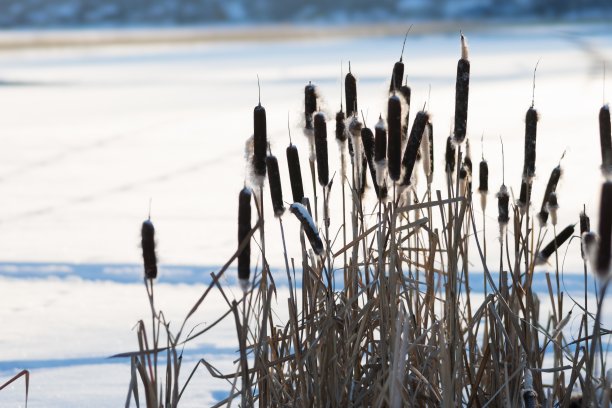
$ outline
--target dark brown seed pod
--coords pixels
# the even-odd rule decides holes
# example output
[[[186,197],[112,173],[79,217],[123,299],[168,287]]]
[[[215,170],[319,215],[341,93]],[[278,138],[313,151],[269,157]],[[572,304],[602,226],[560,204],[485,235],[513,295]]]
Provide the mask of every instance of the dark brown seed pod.
[[[590,231],[590,219],[584,210],[580,214],[580,231],[581,235],[585,233]]]
[[[141,234],[141,244],[143,253],[144,269],[145,277],[149,279],[155,279],[157,276],[157,259],[155,249],[155,229],[150,219],[148,219],[142,223]]]
[[[270,155],[266,157],[266,163],[268,174],[268,179],[273,207],[275,216],[280,217],[284,213],[285,209],[283,202],[282,193],[282,189],[279,168],[277,159],[274,155]]]
[[[607,174],[612,174],[612,142],[611,123],[610,110],[608,105],[604,105],[600,110],[599,115],[600,142],[601,146],[602,162],[602,170]]]
[[[387,118],[388,136],[387,155],[389,176],[394,181],[400,180],[402,155],[401,146],[401,103],[399,97],[396,95],[391,95],[388,100],[388,113]]]
[[[307,208],[303,205],[299,203],[292,203],[289,209],[296,217],[300,222],[312,247],[314,252],[318,255],[324,254],[324,247],[322,241],[320,237],[317,229]]]
[[[309,84],[305,86],[305,129],[313,129],[313,115],[317,110],[317,100],[316,89],[314,85],[309,82]]]
[[[524,404],[525,408],[537,408],[539,405],[537,399],[537,394],[534,390],[530,389],[531,390],[526,390],[523,392],[523,396]]]
[[[539,264],[545,263],[551,255],[567,241],[574,233],[575,225],[569,225],[563,230],[548,244],[538,253],[536,261]]]
[[[604,277],[608,275],[610,271],[610,267],[612,232],[612,181],[608,181],[603,184],[600,203],[599,224],[599,248],[597,256],[597,260],[596,269],[600,277]]]
[[[401,59],[394,64],[390,85],[389,92],[392,92],[399,89],[402,85],[402,81],[404,76],[404,65]]]
[[[374,158],[375,162],[380,162],[386,160],[387,150],[387,131],[384,122],[381,117],[375,127],[375,147]]]
[[[488,192],[488,166],[487,162],[483,159],[480,163],[479,166],[479,185],[478,190],[480,193],[487,194]]]
[[[252,193],[250,189],[245,187],[239,192],[238,232],[238,246],[242,243],[248,235],[251,229],[251,199]],[[250,275],[250,257],[251,253],[250,248],[250,240],[249,242],[238,256],[238,276],[239,280],[248,282]]]
[[[254,128],[253,151],[253,166],[254,174],[263,177],[266,173],[266,158],[268,145],[267,140],[266,112],[264,107],[259,104],[259,105],[254,108]]]
[[[524,167],[523,172],[523,178],[528,179],[535,177],[536,147],[538,113],[532,106],[528,110],[526,114],[525,141]]]
[[[506,186],[502,185],[497,195],[498,203],[498,221],[502,226],[506,225],[509,221],[509,195]]]
[[[337,140],[341,142],[342,142],[346,141],[348,136],[346,131],[345,116],[344,112],[343,111],[339,111],[336,115],[335,124],[336,125],[335,130],[335,135]]]
[[[544,195],[542,204],[540,212],[538,213],[538,217],[541,225],[543,226],[547,223],[548,215],[549,215],[548,210],[549,198],[551,194],[555,192],[561,175],[561,170],[560,166],[556,166],[553,170],[550,175]]]
[[[345,89],[346,109],[347,109],[346,113],[349,118],[355,113],[358,112],[357,107],[357,94],[356,79],[350,71],[350,62],[349,65],[349,72],[345,78]]]
[[[415,118],[404,154],[402,161],[403,172],[403,179],[401,184],[405,186],[410,184],[410,180],[412,175],[417,156],[426,127],[429,120],[429,114],[424,111],[419,111]]]
[[[454,137],[455,143],[459,144],[464,141],[466,134],[467,123],[468,103],[469,89],[470,67],[470,63],[467,56],[467,46],[465,41],[465,37],[461,33],[461,38],[462,56],[457,65],[456,85],[455,106],[455,114]]]
[[[528,207],[530,201],[531,185],[526,182],[527,181],[523,180],[522,179],[520,192],[518,201],[517,202],[517,206],[523,211],[527,211]]]
[[[428,129],[429,145],[429,159],[430,157],[429,168],[430,166],[429,176],[432,177],[434,172],[434,144],[433,129],[433,125],[431,121],[430,120],[427,124]]]
[[[304,195],[302,177],[298,151],[296,145],[291,144],[286,148],[286,153],[288,166],[293,200],[295,202],[301,202]]]
[[[375,149],[374,136],[372,132],[369,128],[365,127],[361,130],[362,141],[364,148],[365,156],[372,180],[373,185],[378,199],[381,200],[386,198],[387,190],[385,186],[379,186],[377,179],[375,162],[374,161],[374,151]]]
[[[455,170],[456,156],[456,149],[453,143],[451,136],[449,136],[446,143],[445,158],[445,169],[446,173],[453,174]]]
[[[314,129],[315,141],[316,155],[318,179],[321,186],[325,187],[329,182],[328,155],[327,142],[327,128],[325,116],[322,112],[317,112],[314,118]]]

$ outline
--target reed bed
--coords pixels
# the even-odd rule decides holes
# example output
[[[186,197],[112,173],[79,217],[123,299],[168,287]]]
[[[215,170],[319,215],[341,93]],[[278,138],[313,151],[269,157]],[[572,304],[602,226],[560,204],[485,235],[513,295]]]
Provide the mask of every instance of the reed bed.
[[[146,284],[152,311],[152,338],[141,321],[138,327],[139,351],[122,355],[132,358],[133,372],[126,407],[143,392],[147,407],[176,407],[192,376],[205,367],[207,375],[228,380],[229,397],[216,406],[374,407],[426,406],[527,407],[609,406],[612,395],[605,348],[610,331],[599,326],[610,275],[610,253],[612,182],[603,182],[598,231],[591,231],[587,214],[574,209],[580,229],[583,250],[579,254],[571,249],[568,256],[583,256],[585,281],[584,303],[567,296],[560,284],[561,268],[560,253],[575,234],[573,224],[557,232],[557,185],[562,174],[560,165],[553,169],[539,213],[530,204],[536,168],[537,113],[533,101],[526,114],[525,154],[520,198],[514,204],[504,181],[497,194],[498,234],[485,236],[484,222],[474,213],[487,210],[488,174],[505,170],[482,157],[478,168],[480,200],[474,206],[472,187],[473,173],[469,142],[468,102],[470,66],[466,39],[462,33],[457,73],[455,130],[447,137],[433,134],[432,116],[424,109],[418,112],[408,133],[410,87],[402,84],[402,58],[392,69],[386,118],[380,117],[374,133],[359,120],[357,109],[357,73],[351,68],[344,79],[347,111],[336,114],[335,133],[341,159],[336,183],[329,168],[326,114],[317,111],[317,89],[310,81],[305,88],[305,135],[311,140],[310,165],[313,190],[305,191],[297,149],[292,143],[287,150],[290,171],[281,171],[266,141],[265,109],[259,102],[254,111],[254,151],[249,158],[249,174],[239,197],[238,248],[225,266],[212,276],[212,283],[194,305],[175,334],[153,303],[153,227],[148,219],[143,226],[143,250]],[[185,384],[178,384],[181,363],[179,348],[203,334],[210,328],[185,334],[187,323],[212,290],[222,291],[229,311],[218,319],[234,318],[239,348],[234,372],[221,373],[203,359],[192,370]],[[237,258],[242,296],[232,301],[218,280]],[[271,276],[264,245],[283,245],[286,276]],[[610,138],[609,109],[603,107],[600,122],[604,174],[608,175]],[[282,242],[265,242],[265,227],[264,207],[271,207],[282,231]],[[536,294],[532,286],[536,264],[548,263],[548,294]],[[445,149],[445,185],[433,186],[434,150]],[[597,279],[598,310],[588,309],[586,281],[591,272]],[[285,213],[280,178],[290,176],[293,202]],[[330,205],[342,208],[341,232],[330,230]],[[285,279],[290,291],[287,299],[276,298],[276,280]],[[300,234],[286,237],[282,222],[300,223]],[[580,313],[579,332],[567,337],[567,324]],[[299,242],[300,256],[294,257],[286,252],[286,241]],[[487,256],[486,246],[500,245],[499,259]],[[472,296],[473,284],[484,285],[484,297]],[[250,273],[250,256],[259,259],[255,273]],[[484,282],[473,282],[475,272],[484,271]],[[264,203],[263,189],[270,189],[272,201]],[[251,228],[251,206],[255,207],[257,222]],[[371,173],[370,189],[365,189],[367,167]],[[275,310],[283,309],[288,318],[280,321]],[[547,302],[551,311],[546,317],[539,312]],[[165,363],[158,374],[158,356],[163,354]],[[426,182],[418,184],[418,172],[423,172]],[[330,190],[338,190],[331,201]]]

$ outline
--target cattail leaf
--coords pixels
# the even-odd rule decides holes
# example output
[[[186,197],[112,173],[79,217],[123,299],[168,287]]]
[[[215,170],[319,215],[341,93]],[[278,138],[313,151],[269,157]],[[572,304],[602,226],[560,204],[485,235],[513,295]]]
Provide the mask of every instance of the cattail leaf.
[[[249,235],[251,228],[251,202],[252,192],[249,188],[245,187],[239,192],[238,230],[238,244],[239,246]],[[251,251],[249,242],[238,256],[238,278],[242,281],[248,281],[250,276],[250,259]]]
[[[254,174],[263,177],[266,173],[266,160],[268,144],[267,139],[266,113],[264,106],[259,105],[254,108],[254,129],[253,152],[253,166]]]
[[[273,207],[274,213],[276,217],[280,217],[284,213],[285,209],[283,202],[282,193],[282,189],[279,168],[277,159],[274,155],[270,155],[266,157],[266,163],[268,174],[268,179]]]
[[[314,252],[318,255],[323,254],[324,248],[322,241],[320,237],[317,229],[307,208],[303,205],[299,203],[292,203],[289,209],[291,213],[293,213],[300,222],[312,247]]]
[[[393,181],[397,181],[400,179],[401,171],[401,161],[402,157],[401,144],[401,101],[397,95],[391,95],[388,100],[388,109],[387,120],[388,134],[387,155],[389,176]]]
[[[146,220],[142,223],[141,234],[141,243],[143,255],[144,267],[144,272],[147,279],[155,279],[157,276],[157,259],[155,249],[155,228],[150,220]]]
[[[314,118],[314,127],[315,141],[316,155],[318,179],[321,186],[325,187],[329,182],[328,153],[327,144],[327,128],[325,116],[322,112],[318,112]]]
[[[545,263],[551,255],[563,245],[573,234],[575,229],[575,225],[569,225],[563,230],[549,243],[538,253],[537,260],[539,264]]]
[[[599,224],[599,247],[597,257],[596,269],[600,277],[608,276],[610,272],[610,266],[612,234],[612,181],[608,181],[603,184],[600,203]]]

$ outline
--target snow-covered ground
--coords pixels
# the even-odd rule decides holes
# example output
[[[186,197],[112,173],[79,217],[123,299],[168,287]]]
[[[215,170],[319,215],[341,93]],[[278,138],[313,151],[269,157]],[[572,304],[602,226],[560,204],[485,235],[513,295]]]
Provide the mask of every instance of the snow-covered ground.
[[[300,149],[305,180],[310,179],[306,168],[307,146],[300,130],[304,85],[312,80],[318,86],[331,116],[340,106],[340,63],[349,61],[358,81],[359,106],[371,127],[386,106],[385,95],[394,61],[398,60],[402,37],[363,37],[253,43],[226,43],[8,51],[0,54],[0,249],[0,382],[23,368],[32,369],[30,406],[118,406],[125,401],[130,372],[128,362],[105,359],[112,354],[135,349],[137,335],[131,330],[138,319],[148,317],[148,303],[140,278],[139,229],[152,199],[152,219],[157,229],[158,251],[162,263],[173,266],[161,271],[157,294],[160,306],[173,321],[179,321],[202,291],[208,274],[226,261],[235,250],[237,197],[245,176],[244,143],[252,131],[252,109],[257,103],[257,74],[261,80],[261,100],[266,109],[272,150],[285,170],[284,150],[288,143],[287,117],[289,113],[293,139]],[[612,61],[612,30],[604,26],[538,26],[469,33],[471,76],[468,126],[474,162],[480,160],[482,135],[485,156],[490,163],[490,190],[495,191],[502,182],[500,136],[504,137],[506,183],[518,193],[523,159],[524,113],[531,104],[533,68],[539,59],[534,103],[539,112],[537,173],[532,202],[539,207],[548,176],[565,150],[564,174],[559,187],[560,226],[575,222],[584,203],[596,227],[601,178],[597,115],[603,98],[603,61]],[[459,48],[458,35],[409,36],[404,57],[415,110],[426,102],[434,120],[436,168],[441,170],[444,147],[454,109],[454,84]],[[185,360],[209,356],[228,370],[235,355],[234,328],[230,322],[192,347]],[[202,371],[185,397],[186,406],[204,406],[230,389]],[[272,245],[279,237],[277,222],[267,220],[269,262],[281,267],[281,245]],[[22,381],[0,392],[0,406],[15,406],[23,401]],[[582,272],[578,241],[573,240],[563,267],[568,275]],[[284,217],[290,256],[298,256],[297,223],[291,214]],[[227,307],[218,294],[193,322],[207,322]],[[497,238],[496,211],[491,193],[486,234],[492,244]],[[338,229],[339,211],[332,212],[332,229]],[[330,153],[330,168],[338,169],[336,156]],[[494,244],[489,245],[490,259],[497,259]],[[439,170],[434,184],[444,187]],[[287,177],[283,179],[285,195],[290,192]],[[339,202],[337,185],[330,198]],[[475,257],[473,269],[480,270]]]

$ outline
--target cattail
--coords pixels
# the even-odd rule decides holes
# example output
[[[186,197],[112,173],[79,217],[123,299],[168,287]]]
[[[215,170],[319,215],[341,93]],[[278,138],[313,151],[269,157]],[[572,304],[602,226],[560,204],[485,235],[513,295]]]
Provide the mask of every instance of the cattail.
[[[455,172],[456,153],[456,149],[453,143],[451,136],[448,136],[446,145],[445,158],[445,172],[451,175]]]
[[[386,186],[387,170],[387,162],[386,158],[387,150],[387,134],[385,124],[381,116],[375,127],[375,138],[374,159],[376,168],[377,182],[378,186]]]
[[[455,106],[455,115],[454,138],[455,143],[459,144],[462,143],[466,135],[468,104],[469,87],[470,67],[470,63],[468,59],[468,49],[465,37],[461,33],[461,57],[458,62],[457,67]]]
[[[463,163],[467,173],[465,183],[465,188],[471,192],[471,187],[473,171],[473,166],[471,156],[471,149],[469,139],[465,139],[466,147],[466,151]],[[465,196],[465,191],[464,194]]]
[[[590,261],[592,265],[593,269],[597,270],[595,263],[597,259],[598,247],[598,240],[597,235],[594,231],[589,231],[582,234],[581,239],[581,254],[584,261]]]
[[[252,193],[250,189],[245,187],[239,192],[238,232],[238,245],[240,245],[247,237],[251,229],[251,199]],[[243,290],[248,290],[250,271],[250,240],[238,256],[238,278]]]
[[[374,152],[375,148],[374,144],[374,136],[372,132],[368,127],[364,127],[361,132],[361,136],[363,144],[365,155],[369,169],[375,191],[378,199],[381,200],[385,199],[387,196],[387,189],[384,183],[379,185],[377,178],[377,172],[374,157]]]
[[[525,368],[525,374],[524,379],[525,377],[523,388],[523,399],[525,408],[535,408],[539,407],[537,399],[537,394],[533,388],[533,376],[529,368]]]
[[[404,49],[408,33],[411,30],[409,29],[405,36],[399,61],[394,64],[390,85],[389,90],[390,93],[397,90],[401,87],[404,73],[403,54]]]
[[[143,222],[141,232],[141,244],[143,253],[144,269],[145,277],[149,279],[155,279],[157,276],[157,259],[155,249],[155,229],[149,218]]]
[[[521,187],[519,197],[517,201],[517,205],[521,211],[521,214],[524,214],[528,209],[530,201],[530,196],[531,184],[524,179],[523,179],[521,183]]]
[[[427,122],[424,131],[423,137],[421,143],[421,155],[423,159],[423,169],[427,179],[428,184],[432,183],[431,182],[432,166],[432,156],[433,150],[431,146],[432,138],[430,135],[430,128],[431,130],[430,122]]]
[[[353,115],[349,123],[349,132],[351,136],[349,146],[353,146],[353,150],[352,154],[354,167],[354,177],[356,185],[355,187],[357,191],[362,192],[363,183],[362,180],[365,173],[363,168],[364,160],[363,148],[361,138],[361,130],[363,125],[358,119],[357,115]]]
[[[429,141],[428,143],[429,145],[429,173],[428,178],[429,178],[428,182],[431,183],[431,180],[433,176],[434,170],[434,146],[433,125],[431,121],[431,119],[427,124],[428,137]]]
[[[286,152],[287,160],[289,172],[291,187],[293,199],[293,202],[301,202],[304,195],[302,177],[300,164],[298,151],[296,145],[291,144],[287,147]]]
[[[266,119],[266,112],[264,107],[259,104],[254,108],[254,128],[253,151],[253,167],[254,173],[262,182],[264,177],[266,174],[266,158],[268,146],[267,140]]]
[[[313,115],[317,110],[317,98],[316,89],[314,85],[309,82],[309,84],[305,86],[305,129],[313,129]]]
[[[350,67],[350,61],[349,64],[349,71],[345,78],[345,91],[346,107],[347,111],[346,114],[349,118],[358,112],[357,107],[357,93],[356,80],[351,72]]]
[[[604,277],[607,276],[610,270],[611,245],[612,233],[612,181],[608,181],[603,184],[600,204],[599,231],[599,249],[598,249],[596,269],[600,277]]]
[[[549,198],[551,194],[555,192],[561,175],[561,167],[557,166],[552,171],[548,181],[543,200],[540,213],[538,215],[541,227],[542,226],[546,225],[549,213],[547,207],[549,202]]]
[[[580,232],[582,236],[585,233],[590,231],[590,219],[587,214],[585,210],[583,210],[580,214],[579,218],[580,220]]]
[[[346,127],[345,122],[345,115],[343,111],[342,110],[338,112],[337,111],[335,122],[336,126],[335,129],[335,135],[338,142],[345,142],[347,139]]]
[[[401,184],[405,186],[409,185],[417,156],[426,127],[429,120],[429,114],[425,111],[419,111],[416,116],[414,121],[402,161],[403,179]]]
[[[275,216],[280,217],[284,213],[285,209],[283,202],[281,182],[279,169],[278,162],[275,156],[270,155],[266,157],[266,163],[268,174],[268,180],[270,188],[270,192]]]
[[[497,195],[498,203],[498,221],[500,229],[500,240],[504,239],[503,238],[504,232],[507,225],[509,221],[509,196],[507,188],[503,183]]]
[[[553,226],[556,226],[557,222],[557,212],[559,207],[556,192],[552,192],[549,196],[548,202],[547,204],[547,208],[550,213],[551,218],[551,222]]]
[[[299,203],[292,203],[289,209],[297,218],[300,222],[305,232],[314,251],[317,255],[321,255],[324,251],[324,247],[322,241],[320,237],[317,229],[307,208],[303,205]]]
[[[405,114],[403,115],[402,128],[402,143],[404,143],[408,137],[408,128],[410,112],[411,88],[407,85],[402,85],[399,89],[399,93],[402,97],[405,103],[401,105],[405,110]]]
[[[464,161],[459,171],[459,177],[460,195],[462,196],[466,196],[467,188],[469,181],[469,170],[467,166],[466,166]]]
[[[387,148],[388,170],[390,178],[394,181],[400,180],[402,155],[401,146],[401,102],[398,96],[394,94],[389,97],[388,102],[388,113],[387,117],[388,131],[388,143]]]
[[[324,187],[329,183],[328,154],[327,145],[327,128],[325,116],[322,112],[318,112],[314,118],[314,128],[316,152],[317,170],[319,183]]]
[[[538,114],[532,105],[528,110],[526,114],[525,141],[525,151],[524,160],[523,179],[532,179],[535,175],[536,147],[537,126]]]
[[[609,105],[605,104],[600,110],[599,115],[600,140],[602,157],[602,170],[605,175],[612,175],[612,145],[611,122]]]
[[[486,160],[482,159],[479,165],[479,185],[478,190],[480,194],[481,198],[481,207],[483,211],[486,209],[488,189],[488,165]]]
[[[542,264],[546,262],[550,256],[572,236],[574,232],[575,225],[569,225],[563,230],[548,244],[538,253],[536,260],[536,264]]]

